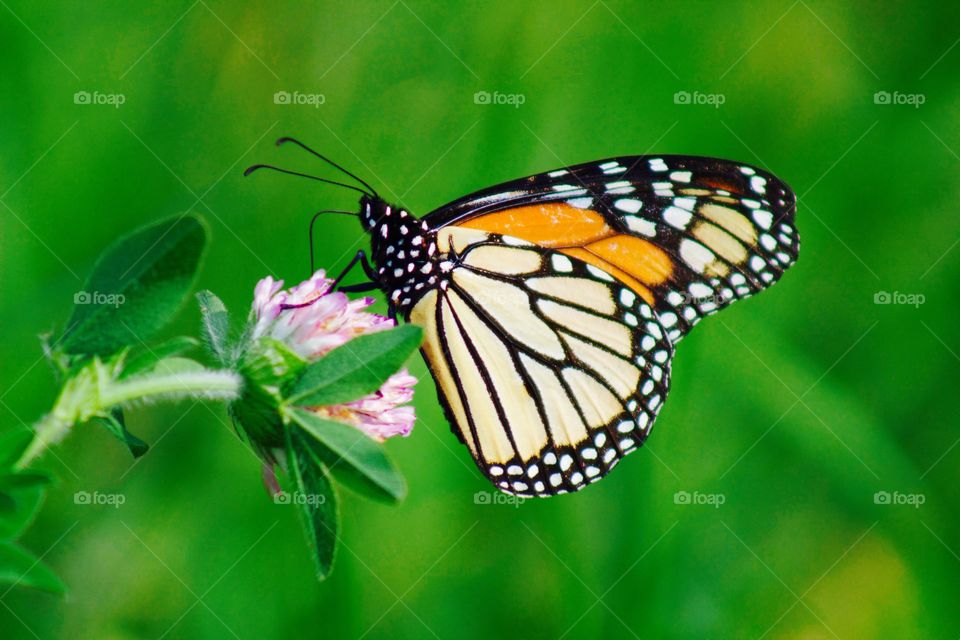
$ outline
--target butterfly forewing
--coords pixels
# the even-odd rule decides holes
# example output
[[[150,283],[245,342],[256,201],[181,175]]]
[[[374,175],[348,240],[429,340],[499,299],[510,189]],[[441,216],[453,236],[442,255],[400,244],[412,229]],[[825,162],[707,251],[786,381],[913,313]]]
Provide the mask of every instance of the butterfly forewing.
[[[599,161],[557,170],[498,185],[458,200],[426,216],[432,228],[453,225],[522,238],[587,262],[621,280],[654,307],[674,344],[701,318],[773,284],[796,259],[800,244],[794,227],[795,197],[786,185],[770,173],[748,165],[709,158],[682,156],[632,156]]]

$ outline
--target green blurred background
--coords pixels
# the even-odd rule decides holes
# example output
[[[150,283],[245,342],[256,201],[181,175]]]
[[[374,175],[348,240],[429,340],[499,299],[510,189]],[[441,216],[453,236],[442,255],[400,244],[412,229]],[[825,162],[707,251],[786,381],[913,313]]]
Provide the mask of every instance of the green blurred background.
[[[955,296],[960,279],[958,196],[960,7],[929,3],[726,2],[440,3],[173,2],[158,4],[0,1],[0,262],[3,272],[0,419],[9,424],[30,423],[50,407],[55,389],[36,336],[63,321],[96,255],[119,234],[176,212],[192,210],[209,220],[213,238],[199,282],[243,313],[256,281],[268,273],[295,282],[307,276],[307,220],[319,208],[354,208],[350,192],[278,175],[240,176],[246,165],[263,161],[317,173],[325,168],[299,150],[271,145],[279,135],[297,135],[364,176],[385,196],[423,213],[469,191],[515,177],[610,155],[652,152],[711,155],[758,163],[785,179],[800,195],[801,260],[774,289],[701,324],[678,350],[670,399],[648,444],[602,482],[578,494],[514,505],[475,504],[475,493],[491,491],[441,417],[427,371],[417,360],[419,422],[411,437],[388,445],[410,483],[410,497],[396,508],[345,495],[343,544],[332,579],[317,584],[293,508],[273,504],[261,486],[259,464],[233,434],[219,405],[176,405],[131,412],[128,422],[154,449],[138,463],[100,428],[85,426],[42,462],[62,478],[24,542],[61,573],[72,589],[66,600],[17,589],[0,597],[2,638],[478,638],[503,637],[956,638],[960,633],[960,541],[957,407],[960,337]],[[320,232],[319,263],[336,271],[365,240],[356,221],[331,215]],[[122,493],[120,508],[73,504],[76,491]],[[874,304],[880,291],[923,295],[924,305]],[[199,314],[191,303],[166,333],[195,333]],[[523,96],[521,105],[475,103],[478,91]],[[276,91],[315,104],[276,104]],[[682,504],[676,492],[723,505]]]

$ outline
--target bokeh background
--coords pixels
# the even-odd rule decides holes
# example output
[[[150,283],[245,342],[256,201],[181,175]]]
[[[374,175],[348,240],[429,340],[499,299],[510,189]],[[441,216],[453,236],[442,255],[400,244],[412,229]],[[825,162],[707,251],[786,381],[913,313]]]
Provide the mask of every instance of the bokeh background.
[[[787,180],[800,196],[801,260],[775,288],[700,325],[677,351],[671,395],[648,444],[602,482],[578,494],[521,504],[477,504],[476,493],[490,491],[441,417],[426,369],[417,360],[419,422],[411,437],[388,446],[410,483],[410,498],[395,508],[345,494],[343,543],[333,577],[317,583],[293,508],[273,504],[261,486],[259,464],[233,434],[220,405],[175,405],[130,413],[130,428],[154,445],[138,463],[100,428],[85,425],[42,463],[62,478],[24,542],[65,577],[72,590],[66,599],[16,589],[0,597],[2,638],[484,638],[506,636],[541,638],[956,638],[960,633],[960,545],[957,386],[960,377],[958,169],[960,165],[960,8],[947,3],[701,2],[385,2],[34,2],[2,0],[0,4],[0,265],[3,273],[0,418],[8,425],[32,422],[52,404],[54,387],[36,336],[63,321],[97,254],[122,232],[178,212],[192,210],[210,222],[213,238],[199,282],[243,315],[257,280],[269,273],[296,282],[308,274],[307,221],[314,210],[356,206],[351,192],[279,175],[241,176],[247,165],[266,161],[315,173],[327,170],[303,152],[271,145],[279,135],[297,135],[361,174],[386,196],[420,213],[495,182],[609,155],[652,152],[711,155],[758,163]],[[356,221],[331,215],[319,232],[318,261],[336,271],[365,240]],[[76,491],[122,494],[121,507],[75,505]],[[186,306],[166,333],[195,333],[199,313]]]

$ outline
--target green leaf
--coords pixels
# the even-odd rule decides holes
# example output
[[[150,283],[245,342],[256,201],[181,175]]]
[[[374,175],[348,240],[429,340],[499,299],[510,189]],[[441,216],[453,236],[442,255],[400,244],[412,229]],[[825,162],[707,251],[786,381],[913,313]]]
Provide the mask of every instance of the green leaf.
[[[16,538],[26,529],[33,520],[41,506],[45,492],[41,487],[33,487],[8,491],[5,495],[13,501],[14,505],[13,509],[0,516],[0,540],[7,540]]]
[[[287,429],[285,437],[289,477],[292,481],[294,492],[289,501],[297,505],[315,564],[317,578],[322,581],[330,574],[334,560],[339,529],[339,512],[336,494],[328,478],[322,463],[301,440],[301,436],[292,429]]]
[[[66,591],[66,587],[60,579],[50,569],[31,553],[19,546],[11,542],[2,542],[0,546],[0,584],[30,587],[61,594]]]
[[[5,518],[15,513],[16,509],[16,502],[12,497],[4,493],[0,492],[0,518]]]
[[[15,473],[11,473],[0,475],[0,491],[8,491],[10,490],[44,486],[51,484],[53,479],[51,475],[45,472],[33,471],[23,471]]]
[[[207,289],[196,294],[200,307],[204,333],[206,341],[210,349],[221,364],[228,364],[230,360],[229,331],[229,316],[228,311],[223,302],[214,294]]]
[[[165,324],[172,316],[191,288],[206,243],[206,230],[198,219],[189,215],[159,222],[121,238],[101,255],[83,289],[75,294],[75,308],[58,347],[64,353],[86,355],[110,355],[127,345],[139,344]]]
[[[121,408],[117,407],[111,411],[110,415],[99,419],[100,423],[104,425],[108,431],[127,446],[134,458],[138,458],[145,454],[149,449],[149,445],[145,442],[127,430],[123,413]]]
[[[21,457],[34,436],[34,431],[24,428],[14,428],[0,435],[0,469],[6,469],[12,467]]]
[[[300,374],[285,391],[284,395],[290,404],[301,406],[316,406],[336,404],[356,400],[377,390],[388,378],[399,370],[408,358],[418,347],[422,339],[422,329],[413,325],[407,325],[390,330],[357,337],[337,348],[303,369]]]
[[[177,336],[158,345],[147,349],[131,359],[124,365],[121,377],[127,377],[148,370],[161,360],[168,357],[179,355],[196,347],[200,342],[191,336]]]
[[[288,409],[287,414],[312,440],[312,448],[332,473],[359,492],[390,502],[397,502],[407,494],[405,480],[389,459],[381,445],[355,427],[335,421],[327,420],[303,409]]]

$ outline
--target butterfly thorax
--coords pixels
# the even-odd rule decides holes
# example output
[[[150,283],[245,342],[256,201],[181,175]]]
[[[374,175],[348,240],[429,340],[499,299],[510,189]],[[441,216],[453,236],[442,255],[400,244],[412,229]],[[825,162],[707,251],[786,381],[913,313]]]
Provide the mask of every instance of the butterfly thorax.
[[[372,260],[377,273],[377,283],[387,296],[391,306],[397,312],[405,317],[420,298],[430,290],[438,285],[442,276],[441,259],[437,247],[435,232],[431,231],[427,222],[418,219],[406,210],[376,198],[362,197],[361,202],[361,224],[371,237]]]

